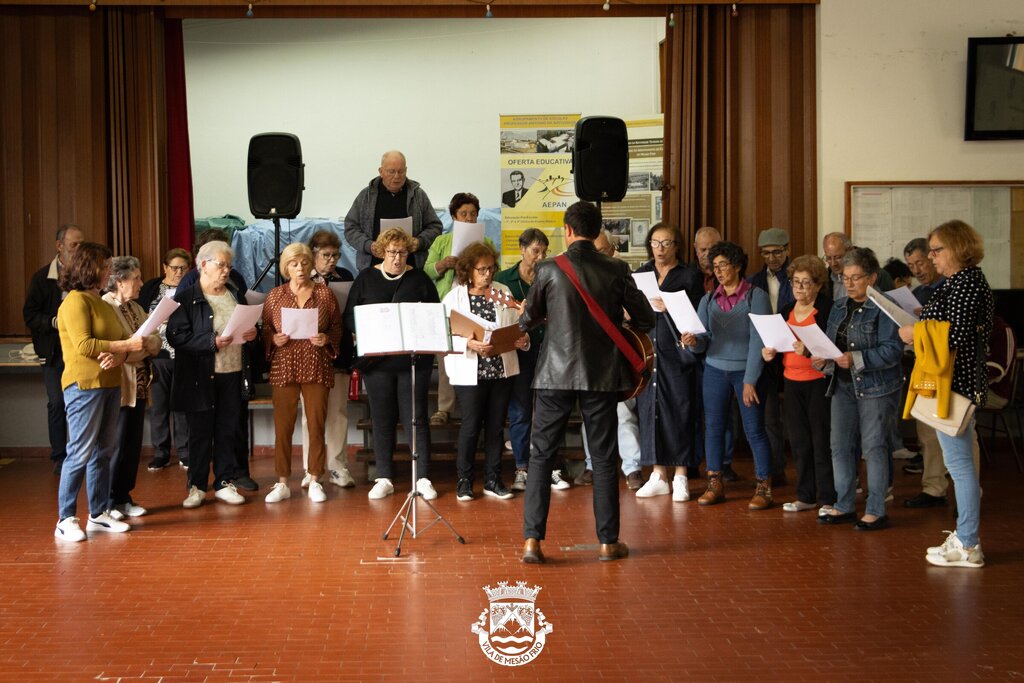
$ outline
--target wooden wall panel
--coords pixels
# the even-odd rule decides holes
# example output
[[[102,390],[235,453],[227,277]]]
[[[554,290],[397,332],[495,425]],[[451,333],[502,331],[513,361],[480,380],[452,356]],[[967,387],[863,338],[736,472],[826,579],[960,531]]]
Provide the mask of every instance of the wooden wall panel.
[[[7,103],[0,110],[0,214],[4,223],[0,233],[0,248],[5,256],[0,275],[0,335],[26,335],[21,313],[26,287],[32,273],[54,256],[54,233],[59,225],[70,222],[79,224],[90,239],[108,241],[105,106],[102,94],[106,88],[103,67],[103,25],[101,16],[84,10],[8,8],[0,10],[0,89]]]

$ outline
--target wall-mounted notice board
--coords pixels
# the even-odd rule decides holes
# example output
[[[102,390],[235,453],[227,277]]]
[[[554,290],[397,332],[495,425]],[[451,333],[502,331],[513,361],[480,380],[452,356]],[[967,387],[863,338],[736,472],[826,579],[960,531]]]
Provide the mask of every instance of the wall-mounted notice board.
[[[845,230],[856,245],[873,248],[882,264],[891,256],[903,259],[903,247],[914,237],[926,237],[931,229],[948,220],[960,219],[975,227],[985,240],[985,257],[981,265],[991,286],[999,289],[1024,288],[1024,181],[858,181],[846,183]]]

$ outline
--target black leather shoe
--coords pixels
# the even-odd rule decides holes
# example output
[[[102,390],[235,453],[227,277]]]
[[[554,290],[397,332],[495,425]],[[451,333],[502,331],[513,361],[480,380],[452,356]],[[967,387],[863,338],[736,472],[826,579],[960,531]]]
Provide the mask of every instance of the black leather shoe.
[[[598,559],[601,561],[612,561],[624,558],[629,555],[629,550],[627,545],[621,541],[609,544],[601,544]]]
[[[243,489],[249,491],[257,491],[259,487],[258,483],[248,476],[243,476],[237,478],[232,481],[236,488]]]
[[[891,525],[887,515],[883,515],[872,522],[866,522],[862,520],[858,520],[854,526],[854,529],[858,531],[873,531],[885,529]]]
[[[740,476],[736,473],[730,465],[724,465],[721,471],[721,477],[723,481],[728,482],[735,482],[741,480]]]
[[[521,559],[523,563],[534,564],[541,564],[545,562],[544,556],[540,548],[540,543],[537,539],[530,538],[525,540]]]
[[[852,513],[844,513],[836,515],[827,514],[818,516],[817,520],[819,523],[829,525],[836,525],[854,522],[856,518],[855,513],[851,512]]]
[[[921,492],[915,496],[904,501],[904,506],[908,508],[927,508],[947,505],[947,498],[944,496],[933,496],[924,492]]]

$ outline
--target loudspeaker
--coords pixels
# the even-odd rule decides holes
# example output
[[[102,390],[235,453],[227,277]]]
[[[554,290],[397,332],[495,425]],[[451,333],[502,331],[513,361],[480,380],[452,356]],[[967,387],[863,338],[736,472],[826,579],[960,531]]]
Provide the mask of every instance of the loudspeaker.
[[[299,139],[295,135],[284,133],[264,133],[252,137],[249,144],[247,178],[250,211],[256,218],[294,218],[299,214],[304,186],[304,167]]]
[[[575,144],[572,156],[572,163],[577,197],[589,201],[621,201],[626,193],[628,174],[627,132],[625,122],[618,118],[598,116],[580,118],[575,125]]]

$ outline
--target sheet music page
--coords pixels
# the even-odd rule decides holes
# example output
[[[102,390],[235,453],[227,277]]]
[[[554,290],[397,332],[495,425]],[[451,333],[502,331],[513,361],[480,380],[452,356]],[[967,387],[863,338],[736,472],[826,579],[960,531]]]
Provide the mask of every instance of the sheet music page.
[[[662,293],[658,285],[656,273],[650,272],[643,272],[641,273],[633,273],[632,276],[636,283],[638,289],[640,289],[648,299],[653,299],[662,297]]]
[[[460,221],[453,221],[451,256],[459,256],[465,247],[475,242],[484,242],[484,223],[468,223]]]
[[[262,314],[263,303],[255,305],[237,305],[233,311],[224,329],[218,336],[232,336],[232,344],[245,344],[244,340],[242,336],[245,332],[254,327],[260,319]]]
[[[307,309],[291,308],[281,308],[281,332],[294,339],[308,339],[318,334],[318,310],[314,308]]]
[[[252,305],[261,305],[267,297],[267,293],[251,290],[246,290],[245,297],[247,304]]]
[[[180,305],[172,299],[165,297],[160,302],[157,307],[143,323],[133,336],[140,337],[145,337],[157,331],[157,330]]]
[[[886,294],[890,297],[905,311],[914,316],[916,310],[922,307],[921,303],[914,296],[909,287],[906,286],[887,291]]]
[[[878,307],[900,327],[918,322],[918,317],[906,311],[873,287],[869,286],[867,290],[868,298],[875,303]]]
[[[405,346],[405,350],[420,353],[438,353],[451,351],[451,340],[447,315],[443,303],[412,303],[404,302],[399,304],[401,323],[401,331]]]
[[[794,334],[802,341],[813,357],[828,359],[835,359],[841,356],[842,352],[838,348],[820,327],[816,324],[801,326],[789,325]]]
[[[401,318],[398,304],[388,303],[359,305],[354,308],[354,316],[357,352],[360,356],[370,353],[399,353],[403,351]]]
[[[764,346],[781,353],[792,352],[796,338],[789,326],[780,314],[767,315],[749,314],[749,316]]]
[[[685,290],[677,292],[660,292],[661,297],[671,318],[680,334],[688,332],[695,334],[702,334],[706,331]]]
[[[380,219],[380,230],[382,233],[387,230],[393,228],[401,229],[412,237],[413,221],[412,217],[404,217],[406,218],[390,219]]]

